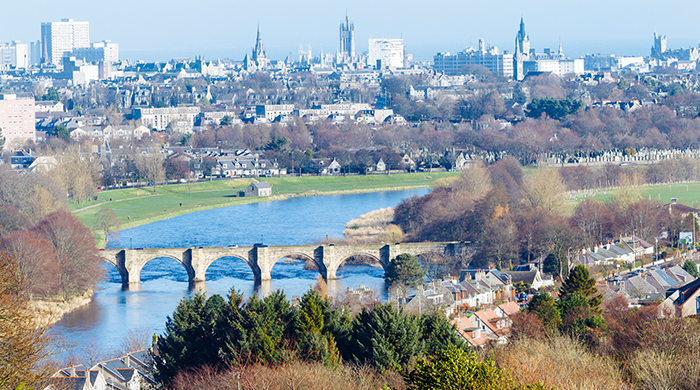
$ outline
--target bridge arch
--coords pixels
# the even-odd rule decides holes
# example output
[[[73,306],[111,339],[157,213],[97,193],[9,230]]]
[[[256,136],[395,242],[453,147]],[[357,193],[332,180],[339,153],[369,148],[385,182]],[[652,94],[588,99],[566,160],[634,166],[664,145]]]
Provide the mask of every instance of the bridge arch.
[[[144,267],[150,262],[156,259],[161,258],[166,258],[174,260],[181,264],[185,270],[187,274],[188,282],[194,281],[195,274],[194,270],[191,265],[184,261],[182,257],[170,254],[150,254],[146,256],[141,258],[135,265],[136,265],[135,269],[130,270],[129,274],[131,283],[141,283],[141,273]]]
[[[222,255],[212,256],[205,260],[200,263],[202,263],[201,268],[202,268],[201,275],[197,275],[201,278],[206,278],[206,274],[211,266],[211,265],[220,260],[227,258],[231,258],[236,259],[237,262],[241,262],[245,263],[253,274],[255,273],[255,269],[251,264],[248,258],[240,255],[234,254],[220,254]]]
[[[383,264],[380,258],[377,254],[364,252],[356,252],[358,253],[353,253],[348,255],[344,255],[339,259],[340,263],[338,267],[339,268],[345,265],[348,259],[355,257],[361,256],[371,258],[375,263],[379,264],[382,268],[386,270],[387,265]]]
[[[104,261],[102,262],[112,265],[114,268],[119,274],[123,283],[128,280],[128,272],[124,266],[119,264],[118,261],[117,257],[101,256],[100,258]]]
[[[301,260],[305,262],[310,261],[316,266],[318,270],[322,270],[323,264],[319,264],[315,258],[316,257],[307,253],[295,251],[292,251],[285,254],[277,253],[268,260],[270,275],[274,267],[284,259],[290,259],[294,260],[297,259]]]

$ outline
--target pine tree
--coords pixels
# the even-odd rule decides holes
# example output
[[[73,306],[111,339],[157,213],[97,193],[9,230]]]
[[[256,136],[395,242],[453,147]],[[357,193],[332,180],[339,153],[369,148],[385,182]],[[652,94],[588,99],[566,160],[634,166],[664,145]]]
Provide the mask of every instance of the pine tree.
[[[333,366],[339,363],[340,357],[333,334],[327,325],[333,321],[330,301],[320,296],[316,290],[311,289],[302,297],[299,308],[296,314],[295,327],[295,334],[300,355],[306,360],[319,361],[328,366]]]
[[[423,342],[425,347],[424,352],[429,355],[434,355],[447,348],[454,347],[461,349],[468,352],[471,348],[459,334],[455,326],[451,324],[446,316],[440,313],[435,314],[425,314],[421,316],[421,329]]]
[[[159,380],[165,383],[169,382],[180,370],[208,364],[218,364],[220,345],[215,336],[215,324],[212,319],[217,317],[216,312],[209,312],[206,308],[212,309],[216,308],[221,297],[215,295],[207,301],[205,294],[198,292],[189,298],[182,298],[172,317],[167,316],[165,336],[158,341],[158,356],[156,360],[156,374]]]
[[[598,290],[595,288],[596,280],[590,276],[588,269],[582,265],[578,265],[571,270],[571,271],[560,289],[560,300],[564,301],[569,296],[575,293],[577,293],[585,297],[589,300],[589,304],[592,309],[597,309],[601,302],[601,298],[598,294]]]
[[[553,297],[547,293],[538,293],[532,298],[528,304],[527,309],[528,311],[537,315],[542,320],[546,330],[549,331],[557,331],[562,321],[559,309]]]
[[[422,353],[424,344],[421,340],[420,326],[418,318],[412,315],[406,315],[401,311],[396,310],[391,303],[376,306],[371,310],[363,309],[355,318],[351,337],[353,344],[353,358],[359,364],[365,363],[383,370],[403,366]]]
[[[386,268],[385,277],[387,285],[400,284],[408,285],[414,287],[422,283],[425,273],[421,267],[420,263],[416,257],[406,253],[398,255]]]

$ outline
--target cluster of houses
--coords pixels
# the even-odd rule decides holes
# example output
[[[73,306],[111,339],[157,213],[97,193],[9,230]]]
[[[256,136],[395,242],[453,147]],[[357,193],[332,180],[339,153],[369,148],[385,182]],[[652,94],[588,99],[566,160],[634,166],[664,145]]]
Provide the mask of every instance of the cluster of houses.
[[[123,356],[99,362],[91,367],[87,367],[81,364],[60,369],[49,378],[45,379],[46,385],[43,390],[60,390],[64,389],[79,390],[144,390],[160,388],[153,375],[153,359],[147,350],[144,349],[129,353]]]
[[[578,263],[585,265],[612,265],[617,263],[628,264],[633,263],[646,255],[650,255],[654,254],[655,246],[640,238],[635,235],[631,235],[623,237],[617,242],[609,242],[604,245],[597,245],[592,248],[584,248],[578,255]]]
[[[643,303],[664,300],[667,296],[667,291],[680,288],[695,280],[695,278],[678,265],[663,269],[649,269],[632,273],[631,275],[623,280],[620,278],[615,278],[607,283],[607,288],[609,292],[616,293],[620,293],[626,296],[630,302],[637,303]]]
[[[449,317],[459,332],[472,346],[479,347],[489,342],[504,343],[510,333],[511,317],[521,309],[516,300],[516,290],[513,284],[521,282],[534,289],[555,285],[552,276],[543,276],[537,268],[529,266],[521,266],[512,271],[500,271],[493,269],[468,269],[461,272],[460,278],[450,277],[443,280],[432,281],[415,289],[415,294],[411,296],[389,296],[390,301],[394,302],[406,312],[419,314],[439,311]]]

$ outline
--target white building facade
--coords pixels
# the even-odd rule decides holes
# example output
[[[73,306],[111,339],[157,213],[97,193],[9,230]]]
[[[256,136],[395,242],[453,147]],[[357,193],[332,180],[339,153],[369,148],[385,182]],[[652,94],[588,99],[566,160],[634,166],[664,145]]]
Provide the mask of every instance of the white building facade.
[[[62,19],[61,22],[45,22],[41,24],[42,52],[42,57],[45,63],[51,63],[55,65],[61,65],[61,58],[68,55],[76,48],[85,48],[90,47],[89,32],[89,21],[77,22],[72,19]]]
[[[368,65],[384,68],[390,67],[393,68],[400,68],[404,67],[404,52],[403,39],[369,39]]]

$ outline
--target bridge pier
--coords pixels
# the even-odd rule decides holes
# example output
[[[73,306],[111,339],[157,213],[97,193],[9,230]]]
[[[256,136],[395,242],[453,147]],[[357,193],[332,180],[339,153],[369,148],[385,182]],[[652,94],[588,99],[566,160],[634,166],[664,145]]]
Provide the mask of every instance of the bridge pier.
[[[326,280],[331,280],[338,279],[337,275],[337,271],[343,260],[339,259],[336,253],[334,244],[328,244],[326,245],[321,245],[314,250],[314,260],[322,277]]]
[[[117,252],[115,256],[116,264],[110,261],[116,268],[120,274],[122,281],[122,285],[129,285],[129,272],[126,266],[127,262],[127,258],[126,250],[122,250]]]
[[[254,247],[248,252],[249,264],[253,272],[254,276],[254,280],[256,284],[260,284],[263,281],[271,281],[271,267],[268,260],[266,251],[264,247]]]
[[[183,264],[187,270],[189,282],[192,283],[204,282],[206,279],[205,275],[208,265],[201,261],[205,257],[203,254],[203,248],[187,248],[182,255]]]

